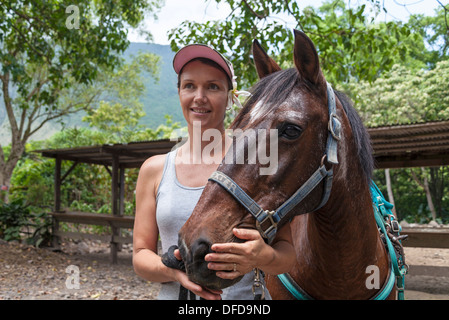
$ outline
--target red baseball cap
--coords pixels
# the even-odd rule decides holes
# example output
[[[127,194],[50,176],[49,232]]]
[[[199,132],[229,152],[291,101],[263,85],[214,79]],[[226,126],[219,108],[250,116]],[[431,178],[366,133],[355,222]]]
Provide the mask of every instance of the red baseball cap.
[[[173,60],[173,66],[176,73],[178,74],[185,65],[190,61],[196,58],[205,58],[213,61],[217,63],[227,74],[232,83],[234,76],[234,71],[231,62],[227,60],[224,56],[214,49],[207,45],[201,44],[192,44],[184,47],[177,52]]]

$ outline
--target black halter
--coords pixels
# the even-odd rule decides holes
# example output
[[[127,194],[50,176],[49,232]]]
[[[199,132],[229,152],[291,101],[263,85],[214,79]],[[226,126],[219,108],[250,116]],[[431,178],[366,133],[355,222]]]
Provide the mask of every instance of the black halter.
[[[220,185],[227,191],[252,214],[256,221],[256,227],[264,239],[271,244],[276,234],[278,225],[294,207],[300,203],[320,182],[324,180],[324,192],[320,203],[313,211],[317,210],[327,203],[332,187],[333,171],[332,165],[328,171],[323,161],[327,160],[330,164],[338,164],[337,153],[337,148],[338,142],[341,138],[341,124],[336,114],[336,103],[334,91],[329,83],[327,83],[328,107],[329,113],[328,134],[326,150],[319,167],[311,176],[290,198],[274,211],[264,210],[228,176],[222,172],[216,170],[208,180],[214,181]]]

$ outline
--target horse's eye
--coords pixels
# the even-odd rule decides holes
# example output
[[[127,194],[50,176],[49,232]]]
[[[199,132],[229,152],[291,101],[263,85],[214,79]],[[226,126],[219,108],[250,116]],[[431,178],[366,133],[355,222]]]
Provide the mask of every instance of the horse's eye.
[[[288,139],[292,140],[297,138],[301,135],[302,131],[302,130],[299,126],[292,124],[283,124],[279,130],[279,135]]]

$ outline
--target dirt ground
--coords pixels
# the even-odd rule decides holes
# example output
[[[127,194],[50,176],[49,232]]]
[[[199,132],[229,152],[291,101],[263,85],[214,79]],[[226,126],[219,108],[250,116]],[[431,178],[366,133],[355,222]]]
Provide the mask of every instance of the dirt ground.
[[[109,247],[105,244],[94,242],[76,242],[70,241],[63,243],[61,252],[56,252],[46,249],[38,249],[24,244],[0,242],[0,300],[43,300],[81,299],[96,300],[135,300],[139,299],[150,300],[156,299],[160,287],[159,283],[152,283],[139,278],[134,272],[131,259],[132,248],[125,245],[119,255],[117,265],[111,265],[109,261]],[[406,278],[406,299],[415,300],[449,300],[449,249],[405,248],[406,260],[410,267],[409,274]]]

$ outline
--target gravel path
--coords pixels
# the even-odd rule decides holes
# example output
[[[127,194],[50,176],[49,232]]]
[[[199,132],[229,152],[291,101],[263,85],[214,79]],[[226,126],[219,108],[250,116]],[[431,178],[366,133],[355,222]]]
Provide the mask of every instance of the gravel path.
[[[20,244],[2,242],[0,246],[0,299],[89,299],[93,300],[140,299],[155,299],[159,290],[159,284],[153,284],[138,277],[134,272],[131,259],[131,249],[125,247],[118,255],[118,261],[117,265],[111,265],[109,259],[109,249],[104,245],[96,243],[88,243],[82,242],[76,245],[71,242],[62,244],[62,252],[55,252],[45,249],[40,249]],[[75,274],[79,270],[79,277]]]
[[[0,300],[35,299],[63,299],[118,300],[156,299],[160,287],[159,283],[151,283],[140,278],[134,273],[131,260],[132,250],[130,246],[124,246],[118,257],[118,264],[112,266],[109,261],[109,249],[107,244],[95,242],[70,242],[63,243],[61,252],[53,252],[47,249],[40,249],[17,243],[7,243],[0,240]],[[410,273],[406,278],[406,299],[440,299],[449,300],[449,249],[436,249],[406,248],[406,255],[407,261],[411,266]],[[440,268],[438,276],[433,276],[434,267]],[[413,268],[417,264],[421,268]],[[78,279],[75,272],[79,271]],[[75,288],[79,282],[79,289]]]

